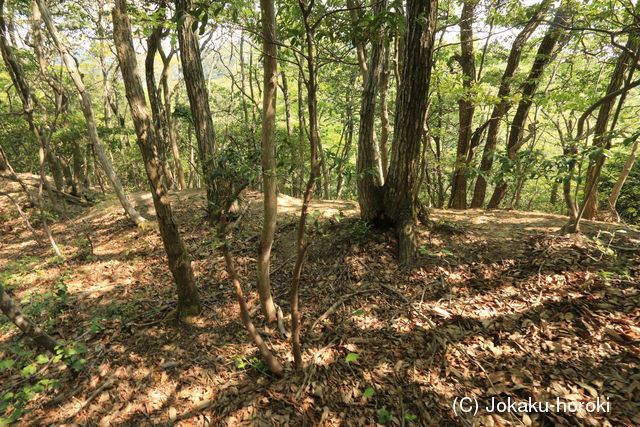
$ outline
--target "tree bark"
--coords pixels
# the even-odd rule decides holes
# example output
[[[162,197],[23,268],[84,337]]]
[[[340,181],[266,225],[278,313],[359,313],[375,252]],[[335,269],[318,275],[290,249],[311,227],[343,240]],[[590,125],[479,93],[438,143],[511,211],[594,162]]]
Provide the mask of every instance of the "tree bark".
[[[394,134],[389,172],[384,191],[384,204],[385,214],[395,226],[399,237],[398,246],[399,262],[407,266],[413,262],[417,246],[415,231],[416,216],[415,207],[417,196],[417,172],[423,127],[427,108],[436,22],[437,0],[408,0],[406,15],[406,35],[404,41],[404,52],[402,66],[401,82],[398,88]]]
[[[476,1],[464,1],[459,25],[460,29],[461,55],[457,58],[461,66],[464,92],[458,101],[459,121],[456,163],[453,175],[451,196],[448,207],[455,209],[467,209],[467,172],[471,157],[471,142],[472,126],[475,107],[473,101],[473,89],[476,79],[476,74],[473,41],[473,24]]]
[[[550,0],[544,0],[538,8],[536,13],[530,18],[513,42],[501,80],[498,92],[498,102],[494,107],[488,126],[487,135],[480,166],[480,171],[475,184],[474,191],[471,204],[471,208],[483,208],[487,186],[487,180],[485,176],[490,172],[493,164],[493,154],[497,146],[500,128],[502,120],[508,111],[510,106],[508,98],[510,94],[513,77],[519,65],[523,49],[526,43],[538,26],[545,14],[551,2]]]
[[[520,88],[522,96],[512,122],[507,143],[507,156],[513,160],[524,142],[523,135],[528,114],[533,102],[533,97],[539,85],[540,79],[544,71],[564,43],[566,33],[564,29],[567,23],[569,15],[567,5],[564,0],[556,12],[554,19],[542,40],[527,78]],[[506,193],[507,183],[501,180],[496,187],[487,208],[493,209],[498,208]]]
[[[271,252],[276,229],[277,209],[277,184],[275,139],[277,83],[278,78],[277,69],[277,57],[275,7],[274,0],[261,0],[263,47],[264,56],[263,63],[264,68],[262,126],[261,144],[262,148],[261,156],[264,200],[263,201],[263,226],[257,263],[258,291],[262,308],[266,321],[270,323],[275,321],[277,317],[276,309],[271,292],[270,275],[270,268]]]
[[[191,0],[176,0],[176,12],[178,16],[186,15],[183,24],[178,27],[178,37],[182,67],[196,135],[204,180],[207,190],[207,197],[208,205],[206,210],[210,225],[216,225],[220,212],[220,208],[216,193],[215,179],[210,167],[214,159],[215,153],[215,136],[202,64],[200,51],[197,37],[192,27],[195,18],[187,13],[191,11],[192,5]]]
[[[138,144],[142,154],[156,212],[160,231],[164,247],[168,257],[169,267],[176,283],[178,296],[177,316],[180,321],[188,321],[190,317],[200,314],[201,307],[190,259],[177,226],[174,220],[171,206],[168,200],[168,193],[163,176],[163,170],[158,153],[158,140],[161,136],[153,124],[146,103],[141,79],[137,72],[136,56],[131,35],[131,29],[127,12],[126,0],[117,0],[112,11],[114,41],[129,105],[136,132]]]
[[[78,92],[80,98],[81,106],[86,123],[90,142],[93,146],[99,160],[119,200],[125,211],[135,224],[139,226],[147,222],[135,209],[127,197],[120,181],[111,163],[108,158],[104,147],[98,135],[93,108],[89,94],[86,90],[82,77],[77,67],[76,62],[69,52],[67,46],[58,33],[47,8],[43,0],[36,0],[46,26],[52,39],[60,53],[66,68]]]
[[[383,47],[384,27],[382,24],[373,41],[364,79],[364,86],[361,99],[360,118],[357,159],[356,163],[358,200],[362,219],[367,222],[375,224],[380,221],[383,213],[381,181],[377,171],[379,159],[378,147],[374,136],[375,132],[376,102],[380,76],[382,71],[383,61]],[[379,15],[386,7],[386,0],[377,3],[374,14]]]
[[[391,47],[388,45],[384,45],[384,50],[382,67],[379,84],[379,104],[380,124],[381,130],[379,146],[383,177],[385,181],[388,173],[388,146],[389,136],[391,132],[391,126],[389,118],[389,113],[388,98],[389,92],[390,68],[390,55]]]

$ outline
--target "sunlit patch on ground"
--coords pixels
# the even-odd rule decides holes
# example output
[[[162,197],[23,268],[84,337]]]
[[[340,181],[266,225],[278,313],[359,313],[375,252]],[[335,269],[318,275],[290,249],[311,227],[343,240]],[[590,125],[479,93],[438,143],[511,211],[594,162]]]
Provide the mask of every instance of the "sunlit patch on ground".
[[[69,257],[65,265],[54,263],[46,246],[37,246],[9,205],[0,205],[1,213],[10,213],[0,240],[0,271],[18,301],[31,295],[24,308],[47,304],[46,296],[65,288],[55,320],[30,311],[59,340],[87,344],[86,365],[75,380],[67,371],[56,372],[62,387],[29,400],[25,424],[157,425],[237,425],[241,424],[312,425],[372,425],[385,410],[396,420],[415,418],[417,424],[462,423],[451,410],[452,400],[461,396],[546,400],[589,401],[599,397],[611,400],[611,412],[534,414],[483,414],[465,419],[470,423],[493,425],[521,424],[640,425],[640,330],[639,251],[604,253],[608,238],[596,245],[597,229],[615,230],[621,226],[587,221],[587,238],[571,239],[554,234],[566,219],[556,215],[510,211],[433,211],[434,228],[420,227],[420,258],[414,270],[401,270],[394,261],[395,242],[391,233],[363,233],[354,201],[320,201],[313,205],[323,216],[310,230],[312,243],[304,272],[302,290],[304,371],[293,371],[290,345],[274,326],[267,328],[256,309],[255,323],[288,368],[283,379],[270,376],[239,321],[237,305],[220,256],[201,218],[202,191],[191,190],[171,195],[198,278],[204,310],[191,326],[179,327],[171,319],[176,296],[159,237],[152,231],[139,231],[130,225],[114,201],[107,201],[75,217],[56,222],[52,228]],[[286,316],[289,310],[288,293],[293,265],[291,239],[300,200],[282,196],[272,272],[273,291]],[[255,308],[255,260],[262,206],[257,193],[246,193],[242,203],[251,202],[231,242],[250,303]],[[0,330],[0,358],[13,345],[24,341],[11,326]],[[13,371],[1,371],[0,391],[23,379]],[[148,214],[154,214],[148,193],[135,193],[133,199]],[[625,247],[637,245],[639,234],[630,230],[622,240],[610,244]],[[309,328],[323,314],[326,318]]]

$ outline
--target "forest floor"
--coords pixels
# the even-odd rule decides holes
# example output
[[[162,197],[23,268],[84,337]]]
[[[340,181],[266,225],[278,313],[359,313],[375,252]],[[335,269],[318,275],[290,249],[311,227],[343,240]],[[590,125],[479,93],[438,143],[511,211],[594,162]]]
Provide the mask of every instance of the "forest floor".
[[[29,399],[21,423],[32,425],[373,425],[640,425],[640,232],[624,225],[584,221],[584,235],[569,238],[556,233],[567,218],[539,212],[431,210],[432,225],[420,227],[420,256],[414,268],[402,270],[394,260],[395,241],[392,232],[371,232],[357,217],[357,203],[349,201],[314,201],[309,229],[311,243],[301,290],[305,370],[293,371],[290,345],[276,328],[266,328],[258,311],[253,318],[272,348],[286,363],[286,374],[279,379],[267,373],[239,320],[237,303],[216,242],[203,219],[204,192],[189,190],[172,195],[176,216],[192,259],[205,309],[192,326],[177,326],[168,316],[175,303],[175,292],[159,235],[152,229],[142,231],[133,226],[113,199],[89,208],[73,208],[68,218],[58,220],[51,228],[67,256],[64,264],[56,262],[47,246],[38,246],[7,198],[0,197],[0,280],[32,316],[60,341],[86,343],[85,364],[76,378],[57,364],[43,364],[37,374],[24,376],[17,369],[0,370],[0,394],[14,389],[38,376],[60,379],[60,387]],[[261,201],[258,193],[247,193],[240,207],[241,214],[230,242],[251,306],[258,306],[254,290],[257,249],[261,224]],[[289,313],[288,293],[295,254],[295,229],[301,201],[282,195],[279,199],[280,216],[272,264],[272,283],[276,301]],[[14,350],[29,343],[0,318],[0,359],[13,357]],[[493,399],[550,403],[526,412],[489,412]],[[453,404],[463,397],[476,398],[480,406],[477,414],[453,411]],[[138,193],[131,196],[144,215],[154,215],[149,193]],[[4,192],[19,189],[0,182]],[[555,408],[558,398],[568,406]]]

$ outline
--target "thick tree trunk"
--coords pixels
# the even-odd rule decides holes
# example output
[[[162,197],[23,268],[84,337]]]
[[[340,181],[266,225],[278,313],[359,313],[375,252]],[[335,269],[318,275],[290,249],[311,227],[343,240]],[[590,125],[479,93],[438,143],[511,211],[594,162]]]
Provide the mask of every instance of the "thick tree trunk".
[[[376,101],[383,61],[383,46],[384,26],[380,26],[379,31],[372,43],[371,52],[367,66],[361,100],[357,159],[356,163],[358,199],[363,220],[374,224],[382,218],[382,189],[379,178],[376,173],[379,159],[377,142],[374,137],[375,133]],[[386,6],[386,0],[377,3],[374,14],[378,15]]]
[[[476,76],[473,42],[473,24],[476,1],[464,1],[459,25],[460,27],[461,55],[457,58],[461,66],[464,92],[458,101],[459,121],[456,163],[453,175],[451,196],[448,207],[455,209],[467,209],[467,172],[471,158],[471,142],[472,126],[475,106],[472,99],[473,95],[472,91],[475,84]]]
[[[415,204],[417,197],[417,176],[422,134],[427,108],[436,22],[437,0],[408,0],[407,5],[405,46],[402,64],[401,84],[398,88],[394,134],[389,172],[384,191],[384,205],[385,215],[395,224],[399,238],[399,261],[405,265],[412,264],[417,247],[415,228],[416,217]]]
[[[488,127],[487,135],[480,166],[480,171],[475,184],[473,196],[471,204],[471,208],[481,208],[483,207],[487,186],[487,181],[485,176],[490,172],[493,164],[493,154],[497,146],[500,128],[502,120],[508,111],[510,104],[508,99],[510,94],[513,77],[519,65],[524,46],[535,30],[538,26],[545,14],[551,2],[550,0],[544,0],[540,5],[537,11],[528,21],[513,42],[501,80],[498,92],[498,103],[494,106]]]
[[[195,18],[188,13],[192,8],[192,0],[176,0],[176,12],[178,16],[185,15],[186,17],[182,25],[178,27],[178,38],[180,50],[180,57],[196,135],[198,143],[200,161],[207,190],[207,197],[208,205],[206,210],[209,222],[213,225],[217,222],[220,208],[216,192],[215,177],[210,169],[215,155],[215,136],[202,64],[200,51],[197,37],[192,27]]]
[[[167,254],[170,268],[177,286],[178,299],[177,314],[178,320],[187,321],[190,317],[200,313],[201,307],[190,259],[177,226],[174,220],[163,176],[163,170],[158,153],[158,140],[161,136],[153,125],[146,103],[141,78],[137,73],[136,56],[133,44],[127,9],[126,0],[117,0],[112,11],[113,27],[113,35],[128,102],[136,131],[138,144],[142,153],[144,163],[158,220],[159,227],[165,250]]]
[[[82,77],[77,67],[76,62],[69,52],[66,45],[58,33],[53,21],[43,0],[36,0],[46,26],[52,39],[60,53],[68,72],[76,87],[80,98],[81,106],[86,123],[90,142],[93,146],[97,156],[120,202],[128,216],[131,218],[136,225],[143,225],[146,221],[135,209],[127,197],[120,181],[107,155],[104,147],[98,135],[93,108],[89,94],[86,90]]]
[[[276,229],[277,209],[277,184],[275,139],[277,83],[278,78],[277,69],[277,57],[275,10],[274,0],[261,0],[263,46],[264,58],[264,78],[261,145],[262,149],[261,157],[262,163],[263,192],[264,196],[263,205],[263,223],[257,265],[258,291],[263,312],[267,322],[275,322],[277,315],[271,291],[270,276],[270,268],[271,252]]]
[[[507,145],[507,155],[511,160],[515,159],[518,151],[525,141],[524,136],[525,123],[531,106],[533,102],[533,97],[539,85],[540,79],[544,71],[555,55],[562,46],[566,31],[564,29],[567,23],[569,14],[564,1],[557,10],[553,20],[541,42],[534,61],[526,81],[521,85],[520,92],[522,96],[511,125]],[[493,209],[498,208],[506,193],[507,183],[501,180],[496,187],[487,208]]]

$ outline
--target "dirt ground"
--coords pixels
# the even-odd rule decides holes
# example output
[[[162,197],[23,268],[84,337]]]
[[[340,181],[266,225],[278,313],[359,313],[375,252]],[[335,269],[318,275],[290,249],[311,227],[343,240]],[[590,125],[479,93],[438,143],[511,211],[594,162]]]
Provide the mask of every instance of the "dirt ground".
[[[275,328],[266,327],[257,309],[254,318],[265,339],[287,367],[281,379],[267,373],[239,320],[236,301],[215,239],[203,220],[204,192],[190,189],[170,196],[192,260],[204,305],[203,313],[191,326],[177,326],[168,316],[175,302],[174,287],[156,231],[135,229],[112,198],[89,208],[70,208],[69,218],[60,217],[51,227],[67,258],[64,264],[56,263],[49,249],[36,243],[8,199],[0,197],[0,277],[18,302],[30,296],[25,308],[63,283],[67,296],[52,319],[46,310],[34,316],[60,341],[87,344],[85,367],[75,379],[65,369],[52,365],[40,374],[61,380],[61,387],[32,397],[22,425],[337,425],[640,425],[640,233],[620,224],[584,222],[585,235],[570,238],[556,233],[567,218],[539,212],[431,210],[431,225],[420,227],[420,256],[414,268],[400,269],[394,259],[395,238],[390,231],[370,231],[357,217],[356,201],[314,201],[309,228],[311,244],[301,292],[305,370],[293,371],[290,344]],[[258,307],[254,290],[257,248],[261,223],[260,194],[249,192],[238,208],[238,221],[231,243],[251,306]],[[282,195],[279,200],[280,215],[272,267],[274,297],[286,315],[289,311],[288,293],[294,261],[294,235],[300,200]],[[491,412],[486,408],[494,401],[509,401],[571,402],[577,410]],[[10,355],[11,348],[26,341],[14,328],[0,328],[0,360]],[[0,371],[0,394],[25,379],[12,369]],[[465,397],[478,400],[480,408],[477,414],[454,411],[454,403]],[[138,192],[131,197],[146,216],[154,215],[150,195]],[[607,410],[588,412],[587,402],[608,402]],[[4,191],[18,191],[4,182]]]

